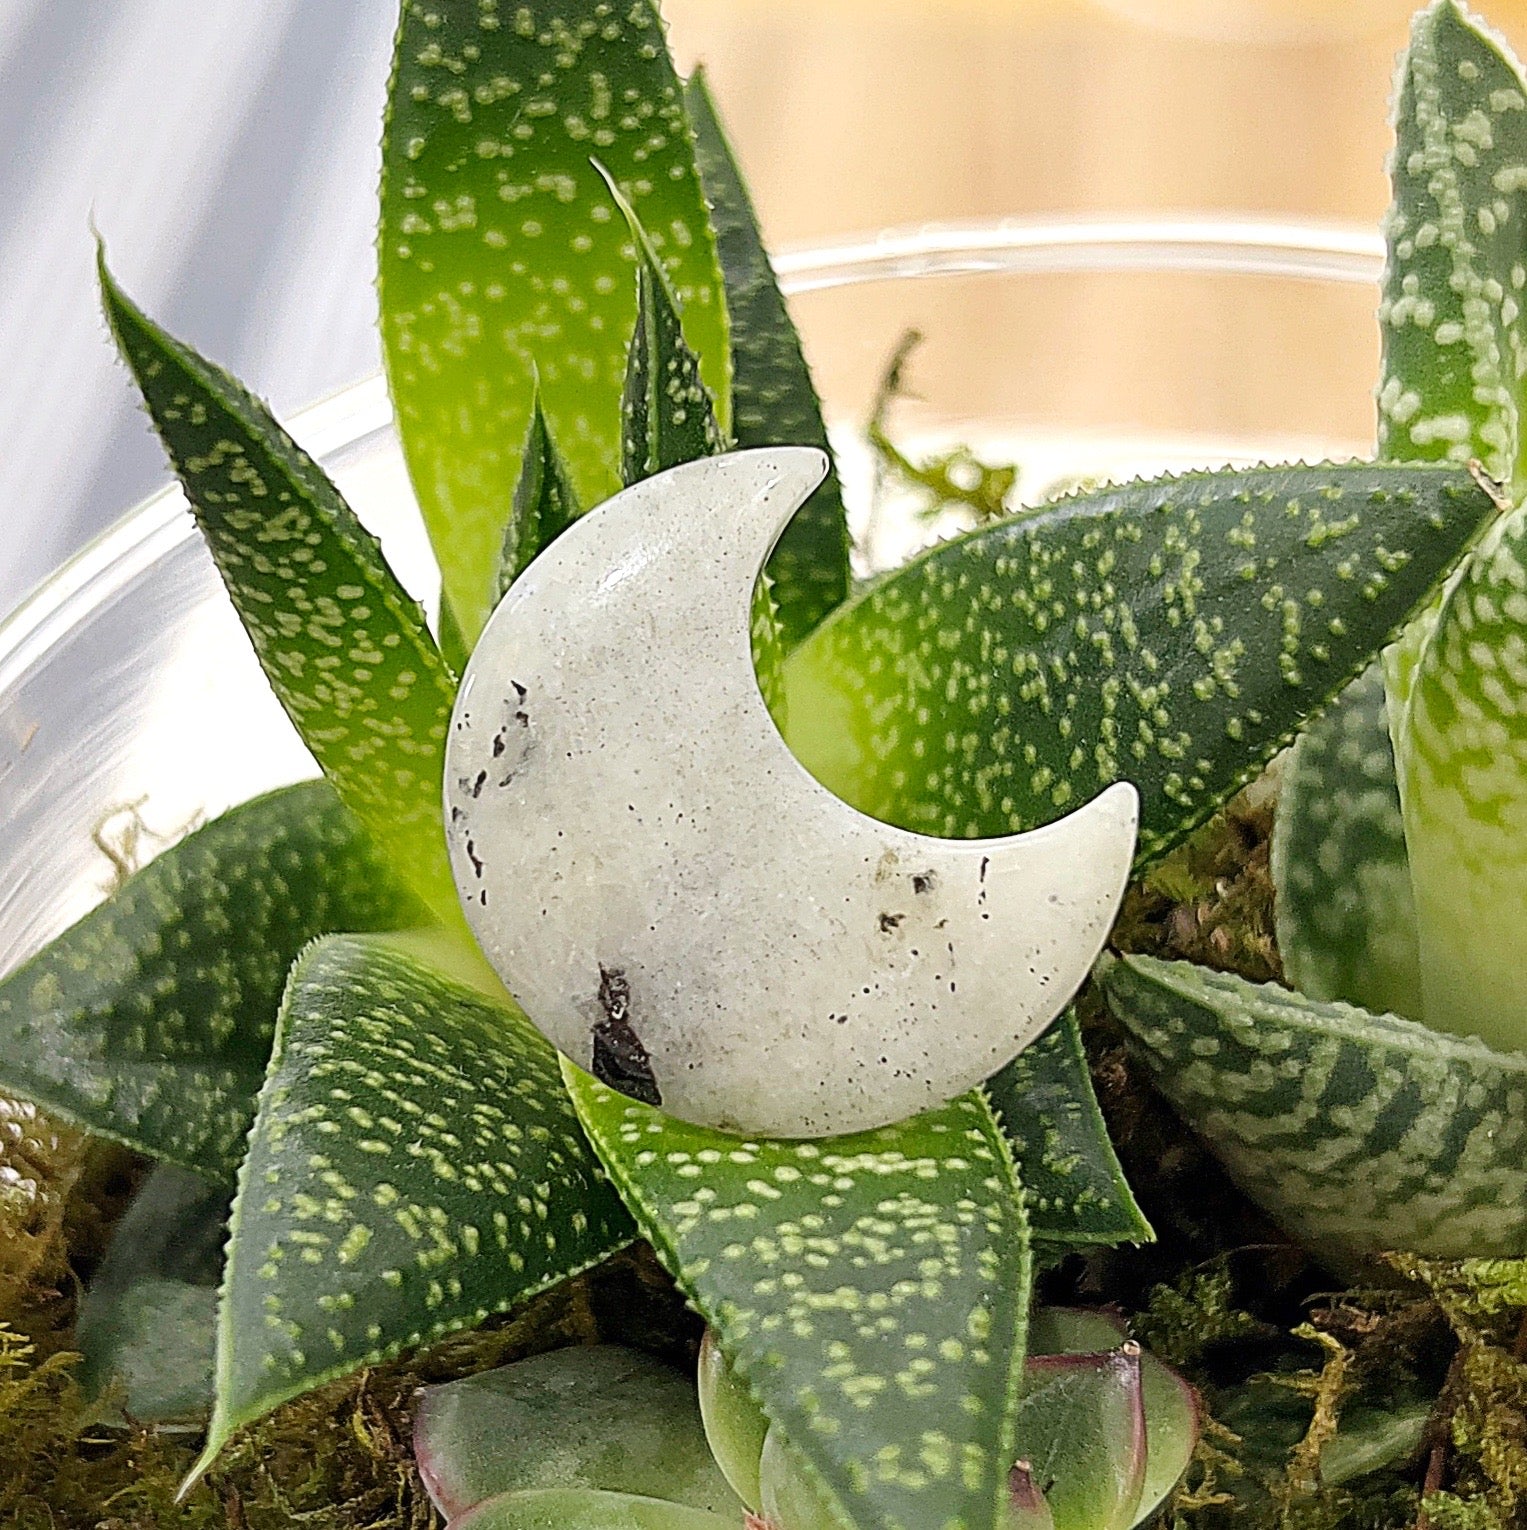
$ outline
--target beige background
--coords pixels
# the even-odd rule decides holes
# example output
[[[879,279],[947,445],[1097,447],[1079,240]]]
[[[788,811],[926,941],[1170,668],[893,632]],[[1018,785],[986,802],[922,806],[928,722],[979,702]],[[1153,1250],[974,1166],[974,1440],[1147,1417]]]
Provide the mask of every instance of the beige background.
[[[1395,59],[1406,39],[1412,0],[664,0],[680,66],[706,62],[774,248],[885,225],[997,215],[1242,213],[1349,222],[1375,229],[1387,199],[1388,101]],[[797,309],[819,380],[840,418],[862,419],[886,355],[909,323],[930,333],[911,375],[922,401],[902,410],[904,428],[937,430],[984,418],[1042,434],[1081,423],[1109,436],[1192,432],[1211,441],[1278,457],[1367,450],[1378,352],[1373,289],[1235,277],[969,278],[933,288],[802,299]],[[1520,50],[1527,44],[1527,0],[1494,0],[1489,13]]]

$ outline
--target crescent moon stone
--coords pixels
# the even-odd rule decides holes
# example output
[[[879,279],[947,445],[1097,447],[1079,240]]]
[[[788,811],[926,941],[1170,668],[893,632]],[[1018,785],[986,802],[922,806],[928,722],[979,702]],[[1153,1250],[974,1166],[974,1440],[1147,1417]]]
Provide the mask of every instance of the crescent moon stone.
[[[945,841],[901,830],[865,816],[818,784],[792,756],[762,701],[751,657],[748,616],[757,577],[781,530],[826,472],[823,454],[803,447],[745,451],[687,464],[628,488],[572,525],[519,578],[488,623],[462,679],[447,748],[445,791],[450,853],[465,912],[487,958],[530,1018],[561,1052],[617,1089],[687,1120],[746,1135],[823,1136],[877,1127],[941,1104],[993,1074],[1047,1026],[1085,978],[1116,915],[1133,855],[1138,805],[1134,787],[1119,783],[1058,822],[1008,838]]]

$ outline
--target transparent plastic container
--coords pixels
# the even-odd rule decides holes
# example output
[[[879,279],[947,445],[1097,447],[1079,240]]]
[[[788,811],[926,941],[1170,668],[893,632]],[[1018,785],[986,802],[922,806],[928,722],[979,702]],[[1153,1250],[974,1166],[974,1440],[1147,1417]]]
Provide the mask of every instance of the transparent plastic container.
[[[1382,251],[1376,235],[1355,229],[1216,222],[1043,224],[1011,222],[888,232],[783,256],[779,262],[831,418],[843,440],[856,517],[866,515],[867,459],[854,445],[893,347],[909,327],[926,337],[908,371],[917,396],[899,401],[892,423],[908,445],[958,441],[1023,466],[1020,491],[1033,496],[1061,476],[1099,476],[1246,460],[1365,454],[1379,341],[1373,315]],[[177,489],[167,489],[138,506],[56,574],[0,627],[0,972],[9,970],[98,902],[112,882],[113,863],[99,846],[138,831],[141,859],[189,826],[261,791],[315,774],[315,767],[268,688]],[[436,583],[379,378],[371,378],[296,417],[291,428],[380,538],[405,585],[430,604]],[[927,527],[880,524],[868,560],[881,564],[901,556]]]

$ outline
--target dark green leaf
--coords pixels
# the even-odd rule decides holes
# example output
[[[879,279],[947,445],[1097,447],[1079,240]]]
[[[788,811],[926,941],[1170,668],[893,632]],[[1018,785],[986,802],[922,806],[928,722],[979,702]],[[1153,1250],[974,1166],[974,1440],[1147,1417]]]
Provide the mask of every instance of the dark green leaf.
[[[632,208],[611,180],[610,190],[626,220],[637,251],[637,320],[629,353],[621,402],[623,482],[627,487],[666,469],[720,452],[725,444],[711,398],[702,379],[700,360],[687,344],[681,325],[678,304],[645,229]]]
[[[1391,161],[1393,198],[1386,225],[1389,254],[1380,313],[1384,352],[1379,401],[1379,450],[1387,459],[1480,461],[1490,476],[1507,485],[1520,474],[1524,447],[1518,398],[1527,327],[1522,308],[1527,280],[1527,252],[1522,231],[1527,221],[1527,83],[1500,38],[1484,29],[1451,0],[1438,0],[1417,15],[1397,85],[1395,113],[1396,144]]]
[[[515,491],[499,567],[496,594],[500,599],[520,573],[581,514],[565,465],[550,433],[536,390],[526,440],[522,450],[520,476]]]
[[[74,1341],[83,1358],[79,1376],[87,1392],[97,1396],[110,1390],[128,1416],[140,1422],[204,1418],[212,1408],[216,1286],[221,1270],[230,1193],[185,1170],[162,1164],[151,1173],[114,1230],[109,1248],[81,1304]]]
[[[1419,1018],[1420,988],[1414,903],[1380,666],[1374,665],[1342,693],[1330,710],[1300,734],[1283,775],[1272,844],[1278,947],[1289,983],[1311,998],[1344,1002]]]
[[[986,1093],[1010,1141],[1026,1195],[1031,1232],[1037,1240],[1066,1246],[1150,1242],[1154,1235],[1130,1191],[1099,1110],[1074,1010],[1068,1008],[1060,1020],[987,1083]]]
[[[90,914],[0,983],[0,1084],[96,1132],[215,1178],[231,1178],[244,1151],[244,1140],[269,1055],[275,1017],[291,962],[308,941],[327,930],[381,930],[420,921],[423,909],[396,881],[328,784],[312,782],[274,792],[230,811],[160,855]]]
[[[156,327],[115,284],[101,257],[100,278],[107,316],[123,357],[133,372],[204,537],[273,689],[341,797],[439,919],[459,923],[459,907],[445,849],[440,810],[444,738],[456,687],[416,604],[397,582],[374,538],[363,528],[329,479],[238,382]]]
[[[405,0],[384,138],[379,265],[384,353],[411,475],[438,553],[448,599],[470,644],[485,621],[531,408],[532,374],[538,372],[545,412],[581,504],[599,503],[618,488],[621,392],[634,309],[630,240],[591,161],[600,160],[641,215],[683,306],[686,332],[716,399],[729,399],[729,363],[724,296],[679,85],[652,0],[542,0],[514,6],[484,0]]]
[[[732,433],[738,446],[815,445],[832,455],[820,404],[795,328],[777,284],[745,184],[718,115],[702,70],[696,70],[685,85],[685,100],[695,136],[696,158],[714,226],[731,325],[733,410]],[[785,530],[769,564],[786,647],[793,647],[847,596],[851,584],[848,532],[836,466]]]
[[[1028,1236],[1020,1189],[1004,1139],[983,1098],[975,1094],[881,1131],[821,1141],[745,1140],[689,1125],[615,1093],[564,1063],[569,1090],[597,1151],[648,1236],[804,1463],[812,1481],[851,1526],[987,1530],[1003,1522],[1029,1285]]]
[[[1141,792],[1140,860],[1159,858],[1222,804],[1352,678],[1425,599],[1493,508],[1489,495],[1462,469],[1351,464],[1197,474],[1088,492],[935,548],[838,611],[789,658],[786,674],[790,745],[828,788],[877,818],[935,835],[1004,835],[1054,819],[1121,777]]]
[[[612,1345],[566,1347],[422,1392],[415,1412],[414,1457],[435,1506],[449,1519],[498,1494],[548,1488],[588,1488],[656,1497],[740,1519],[742,1507],[713,1458],[702,1427],[692,1378],[641,1352]]]
[[[216,1410],[201,1470],[235,1430],[291,1395],[484,1318],[598,1261],[633,1236],[631,1224],[582,1137],[548,1045],[509,1004],[446,976],[418,954],[424,943],[376,936],[326,938],[308,949],[293,968],[234,1210],[220,1313]]]
[[[1110,1007],[1137,1044],[1159,1088],[1213,1148],[1237,1182],[1299,1241],[1320,1252],[1341,1256],[1396,1249],[1445,1257],[1527,1254],[1527,1055],[1494,1053],[1478,1041],[1440,1034],[1399,1017],[1377,1015],[1189,965],[1135,956],[1105,963],[1100,976]]]

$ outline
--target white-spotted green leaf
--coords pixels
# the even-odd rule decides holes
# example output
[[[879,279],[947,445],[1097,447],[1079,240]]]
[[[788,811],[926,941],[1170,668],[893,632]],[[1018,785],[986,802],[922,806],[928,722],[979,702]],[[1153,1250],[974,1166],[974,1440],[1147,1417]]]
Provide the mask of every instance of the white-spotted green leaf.
[[[714,226],[731,327],[732,361],[732,434],[738,447],[815,445],[832,456],[821,407],[798,335],[775,278],[747,190],[702,71],[697,69],[685,84],[685,99],[695,136],[697,164]],[[783,532],[768,565],[786,645],[792,648],[847,596],[851,583],[850,542],[836,465]]]
[[[712,1455],[702,1426],[693,1378],[641,1352],[615,1345],[574,1346],[548,1352],[421,1392],[414,1412],[414,1460],[436,1507],[449,1519],[499,1494],[553,1488],[587,1488],[657,1497],[741,1520],[742,1506]]]
[[[384,355],[408,464],[437,551],[447,595],[470,646],[486,617],[531,407],[533,372],[539,376],[542,403],[581,504],[599,503],[619,488],[621,389],[635,314],[631,240],[592,161],[607,168],[648,229],[683,308],[685,327],[712,393],[725,407],[731,390],[724,296],[682,96],[652,0],[539,0],[515,6],[488,0],[404,0],[384,138],[379,267]]]
[[[630,350],[621,410],[623,482],[628,486],[667,469],[723,451],[726,442],[696,357],[689,347],[680,324],[676,298],[634,210],[612,183],[609,189],[627,221],[638,252],[638,318]],[[784,637],[768,573],[760,576],[751,611],[751,642],[760,689],[778,726],[784,725]]]
[[[501,598],[521,572],[579,516],[580,508],[564,462],[551,435],[537,391],[532,402],[531,418],[521,456],[520,475],[515,491],[499,567],[495,596]]]
[[[1071,1246],[1147,1242],[1155,1236],[1131,1193],[1099,1110],[1074,1009],[1068,1008],[1060,1020],[1039,1039],[1028,1046],[986,1085],[986,1093],[1010,1141],[1025,1192],[1031,1233],[1037,1241]]]
[[[1424,1018],[1432,1028],[1479,1036],[1496,1048],[1527,1048],[1527,1012],[1518,947],[1527,895],[1527,506],[1498,520],[1451,584],[1430,635],[1418,655],[1406,704],[1397,709],[1396,756],[1417,919]]]
[[[703,380],[700,358],[687,345],[681,322],[679,304],[646,231],[633,208],[611,180],[610,191],[624,217],[637,250],[637,317],[628,357],[620,407],[622,481],[626,488],[667,469],[720,452],[726,443],[710,395]]]
[[[456,684],[426,626],[423,612],[392,575],[375,538],[363,528],[328,477],[241,384],[154,325],[114,282],[101,257],[100,280],[108,320],[271,687],[343,800],[438,919],[458,924],[461,917],[446,853],[441,817],[443,747]]]
[[[1431,592],[1494,507],[1464,468],[1349,464],[1263,468],[1190,475],[1092,491],[940,545],[836,611],[786,662],[788,737],[797,756],[827,787],[871,815],[918,831],[949,836],[1005,835],[1054,819],[1120,778],[1133,781],[1141,795],[1140,860],[1158,858],[1214,811],[1358,673]]]
[[[330,930],[381,930],[420,921],[424,909],[398,881],[328,784],[312,782],[274,792],[233,809],[159,855],[89,914],[0,983],[0,1085],[108,1138],[222,1181],[233,1179],[270,1052],[275,1020],[290,963],[310,940]]]
[[[1477,1040],[1445,1035],[1393,1015],[1378,1015],[1194,966],[1134,956],[1104,963],[1100,978],[1112,1012],[1131,1034],[1161,1091],[1212,1147],[1240,1186],[1304,1245],[1339,1257],[1397,1249],[1448,1257],[1527,1254],[1527,1056],[1494,1052]]]
[[[846,1526],[863,1530],[910,1530],[933,1523],[954,1530],[989,1530],[1003,1522],[1029,1290],[1028,1232],[1019,1183],[1002,1133],[979,1093],[880,1131],[814,1142],[741,1139],[687,1124],[616,1093],[564,1062],[564,1077],[591,1140],[644,1232],[706,1319],[772,1421],[785,1431],[811,1480]]]
[[[481,1320],[603,1258],[632,1237],[631,1223],[582,1136],[548,1045],[510,1003],[445,975],[419,953],[429,947],[396,936],[329,937],[308,948],[293,969],[234,1207],[219,1318],[216,1409],[201,1470],[235,1429],[317,1384]]]
[[[1414,903],[1381,668],[1375,664],[1341,694],[1330,710],[1300,734],[1283,773],[1272,843],[1278,946],[1285,973],[1294,987],[1313,999],[1345,1001],[1371,1010],[1420,1018],[1420,983]]]
[[[1380,452],[1392,460],[1478,460],[1492,478],[1508,485],[1519,475],[1524,443],[1519,421],[1518,380],[1527,366],[1527,323],[1522,312],[1527,272],[1527,83],[1504,41],[1452,0],[1436,0],[1417,15],[1397,80],[1391,204],[1386,225],[1388,253],[1380,315],[1384,352],[1379,401]]]

